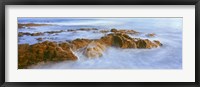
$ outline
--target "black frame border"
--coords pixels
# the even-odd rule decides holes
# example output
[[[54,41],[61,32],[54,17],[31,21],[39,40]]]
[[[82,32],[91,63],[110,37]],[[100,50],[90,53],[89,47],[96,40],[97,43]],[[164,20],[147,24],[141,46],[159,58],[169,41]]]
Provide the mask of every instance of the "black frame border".
[[[0,28],[1,26],[0,33],[0,79],[0,83],[1,87],[36,87],[34,86],[41,87],[67,87],[65,86],[74,87],[79,87],[83,86],[87,87],[87,86],[91,87],[95,86],[100,87],[104,86],[107,87],[113,86],[120,87],[131,87],[135,86],[140,87],[158,87],[162,86],[169,87],[199,87],[200,85],[200,61],[198,51],[199,53],[199,48],[198,44],[200,40],[198,40],[200,37],[198,34],[200,34],[200,30],[199,32],[200,26],[200,0],[2,0],[0,5],[0,21],[1,19]],[[196,43],[195,50],[195,82],[5,82],[5,33],[5,6],[8,5],[195,5],[195,45]]]

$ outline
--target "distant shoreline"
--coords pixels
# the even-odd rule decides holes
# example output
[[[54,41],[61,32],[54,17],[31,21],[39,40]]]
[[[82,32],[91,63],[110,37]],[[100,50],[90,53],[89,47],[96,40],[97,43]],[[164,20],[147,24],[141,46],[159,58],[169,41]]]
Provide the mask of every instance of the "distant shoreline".
[[[36,26],[50,26],[52,24],[35,24],[33,23],[21,24],[19,22],[18,27],[19,28],[23,28]]]

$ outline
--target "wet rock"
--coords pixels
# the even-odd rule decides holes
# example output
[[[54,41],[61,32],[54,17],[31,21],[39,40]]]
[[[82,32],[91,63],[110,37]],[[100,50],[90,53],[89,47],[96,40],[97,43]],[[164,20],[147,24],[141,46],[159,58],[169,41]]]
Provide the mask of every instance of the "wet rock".
[[[96,28],[81,28],[79,29],[70,29],[66,31],[70,32],[83,31],[88,31],[95,30],[99,30]]]
[[[100,30],[101,33],[108,33],[110,31],[108,30]]]
[[[155,42],[158,46],[162,46],[163,45],[159,42],[161,41],[155,40],[154,39],[154,44]]]
[[[31,33],[25,32],[20,32],[19,31],[18,36],[21,37],[25,35],[31,35]]]
[[[119,47],[122,48],[136,48],[137,47],[135,42],[132,38],[125,34],[119,33],[111,33],[113,34],[109,34],[106,36],[102,37],[99,41],[100,43],[104,43],[109,46]]]
[[[21,28],[28,28],[36,26],[50,26],[50,24],[39,24],[30,23],[26,24],[18,24],[18,28],[20,29]]]
[[[70,32],[76,32],[78,30],[72,29],[70,29],[66,31]]]
[[[57,44],[58,43],[46,41],[45,42],[34,44],[33,45],[23,44],[19,45],[18,52],[19,56],[18,54],[19,61],[18,59],[18,67],[21,68],[25,68],[30,65],[36,64],[40,62],[55,61],[72,60],[77,60],[77,56],[75,56],[70,48],[69,49],[65,48],[64,49]]]
[[[24,35],[36,36],[40,36],[45,34],[44,33],[52,34],[57,33],[55,34],[60,33],[65,31],[63,30],[59,30],[61,31],[47,31],[42,33],[42,32],[31,33],[27,32],[19,32],[18,35],[20,37]]]
[[[69,43],[65,42],[64,43],[60,43],[58,44],[60,48],[61,47],[63,50],[67,50],[70,49],[71,45]]]
[[[120,32],[116,33],[112,33],[107,35],[103,37],[102,36],[100,40],[97,41],[102,44],[103,44],[103,43],[107,45],[108,46],[112,46],[121,48],[125,49],[126,48],[149,48],[147,49],[154,48],[160,46],[162,46],[162,44],[158,41],[157,40],[151,41],[147,39],[133,38],[132,38],[128,35],[123,33],[119,33]]]
[[[44,39],[42,38],[38,38],[35,40],[41,41]]]
[[[21,32],[19,32],[18,35],[18,37],[22,37],[24,34]]]
[[[113,29],[111,29],[111,32],[117,33],[130,34],[139,34],[139,32],[132,30],[119,29],[121,30]]]
[[[133,38],[129,36],[130,32],[134,32],[136,31],[128,30],[120,30],[112,29],[114,30],[110,30],[114,33],[107,34],[99,39],[92,39],[94,40],[86,39],[76,39],[72,41],[70,41],[59,43],[47,41],[44,41],[44,42],[31,45],[25,44],[20,44],[18,48],[18,54],[19,52],[18,59],[18,67],[21,68],[25,68],[30,65],[36,64],[40,62],[53,61],[73,60],[77,60],[78,59],[76,55],[72,52],[78,50],[83,50],[83,55],[84,55],[89,58],[95,58],[103,56],[103,53],[107,47],[111,46],[120,48],[124,49],[133,48],[137,48],[146,49],[155,48],[163,45],[157,40],[151,41],[147,39]],[[29,35],[31,35],[32,37],[33,33],[24,33],[20,32],[19,31],[18,36]],[[44,33],[37,32],[39,33],[34,34],[35,35],[40,35]],[[42,40],[42,38],[37,38],[38,41]]]
[[[123,48],[137,48],[135,41],[130,37],[128,35],[119,33],[117,34],[113,34],[113,41],[112,46]]]
[[[44,35],[44,33],[39,32],[30,34],[32,36],[39,36]]]
[[[102,37],[98,40],[97,41],[102,44],[106,44],[108,46],[112,46],[113,40],[113,35],[111,34],[109,34],[107,35],[103,37]]]
[[[46,33],[51,34],[64,32],[64,30],[59,30],[61,31],[47,31],[43,33]]]
[[[20,37],[25,36],[23,35],[32,36],[39,36],[44,35],[44,34],[40,32],[34,33],[23,32],[19,32],[18,35]]]
[[[81,28],[76,30],[86,31],[95,30],[99,30],[96,28]]]
[[[155,48],[159,46],[159,45],[156,44],[147,39],[143,39],[145,40],[141,39],[136,42],[137,46],[137,48],[148,48],[146,49]]]
[[[117,32],[117,29],[113,28],[112,30],[111,28],[111,32]]]
[[[85,48],[83,53],[86,57],[91,58],[95,58],[103,56],[103,53],[105,49],[105,46],[99,43],[100,42],[92,41],[93,42],[89,43],[87,47]]]
[[[80,38],[76,39],[70,42],[71,45],[72,43],[72,49],[75,50],[82,48],[88,45],[91,41],[92,40],[86,39],[78,39]]]
[[[155,37],[156,34],[154,33],[149,33],[151,34],[146,34],[147,37]]]
[[[30,65],[28,61],[29,61],[29,44],[21,44],[19,45],[18,46],[18,68],[20,68],[20,69],[25,67],[29,65]]]

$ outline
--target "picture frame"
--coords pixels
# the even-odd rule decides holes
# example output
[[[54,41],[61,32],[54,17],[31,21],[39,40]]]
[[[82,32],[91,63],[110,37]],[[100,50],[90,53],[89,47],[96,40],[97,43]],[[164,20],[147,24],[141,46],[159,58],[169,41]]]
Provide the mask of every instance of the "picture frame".
[[[131,86],[140,87],[158,87],[162,86],[169,87],[196,87],[200,86],[199,75],[200,67],[199,53],[198,55],[199,48],[198,43],[199,45],[199,34],[200,24],[199,26],[200,18],[200,1],[198,0],[130,0],[94,0],[67,0],[27,0],[5,0],[1,1],[1,16],[0,18],[1,22],[0,24],[1,28],[0,33],[1,31],[1,37],[0,41],[1,46],[0,51],[1,49],[0,56],[1,56],[0,61],[1,61],[0,66],[0,75],[1,87],[36,87],[34,86],[41,87],[65,87],[67,86],[72,87],[77,86],[75,87],[86,86],[91,86],[89,87],[98,86],[102,86],[109,87],[107,86],[128,87],[133,87]],[[6,45],[7,43],[5,41],[6,37],[5,26],[6,21],[5,8],[6,5],[195,5],[195,45],[196,43],[195,50],[195,82],[5,82],[5,75],[6,77],[5,69],[6,49]]]

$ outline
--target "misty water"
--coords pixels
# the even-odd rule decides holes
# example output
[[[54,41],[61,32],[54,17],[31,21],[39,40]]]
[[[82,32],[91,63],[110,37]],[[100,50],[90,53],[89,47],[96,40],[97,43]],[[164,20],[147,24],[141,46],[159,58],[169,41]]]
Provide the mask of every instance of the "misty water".
[[[40,63],[36,65],[31,66],[28,68],[37,69],[182,69],[182,18],[18,18],[18,23],[27,24],[25,23],[46,24],[51,24],[51,26],[35,26],[30,28],[26,28],[18,29],[18,32],[28,32],[32,33],[36,32],[57,31],[61,30],[66,31],[70,29],[91,28],[97,28],[98,30],[70,32],[63,32],[56,34],[46,34],[42,36],[23,36],[18,38],[18,44],[24,44],[26,43],[31,44],[40,43],[35,39],[39,37],[44,38],[43,41],[47,40],[49,41],[64,42],[73,40],[79,38],[94,39],[98,39],[106,34],[98,32],[100,30],[109,30],[113,28],[120,29],[132,29],[142,33],[138,35],[128,35],[135,38],[139,38],[153,40],[158,40],[164,45],[158,48],[146,49],[123,49],[112,47],[108,47],[104,53],[102,57],[90,59],[84,56],[81,52],[77,51],[73,52],[78,56],[78,61],[65,61],[53,63],[52,62],[44,63]],[[154,37],[148,37],[145,35],[149,33],[154,33],[157,35]]]

